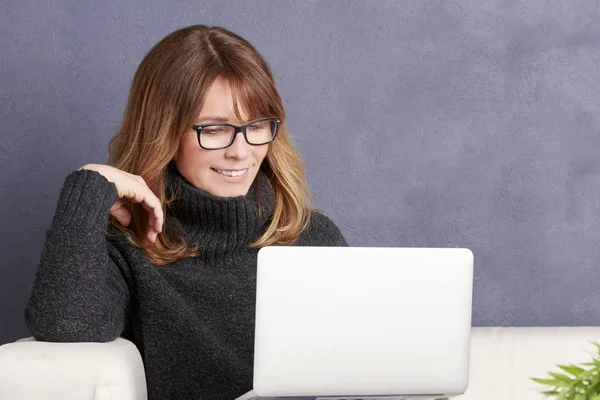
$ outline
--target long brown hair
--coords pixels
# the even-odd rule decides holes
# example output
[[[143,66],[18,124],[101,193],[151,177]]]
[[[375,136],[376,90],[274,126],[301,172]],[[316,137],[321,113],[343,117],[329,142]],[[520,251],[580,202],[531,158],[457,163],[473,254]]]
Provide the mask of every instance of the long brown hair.
[[[217,77],[225,77],[231,86],[235,115],[241,120],[240,106],[251,119],[267,116],[280,118],[281,122],[277,137],[271,144],[261,168],[269,179],[274,192],[274,210],[270,225],[252,247],[261,247],[273,244],[285,245],[293,243],[308,223],[310,214],[310,196],[300,155],[291,142],[286,128],[284,107],[269,66],[256,49],[246,40],[224,28],[195,25],[178,30],[166,36],[147,53],[135,73],[121,127],[109,144],[109,164],[119,169],[142,177],[161,202],[164,211],[173,198],[167,198],[165,169],[177,153],[181,137],[190,130],[202,107],[205,93]],[[112,223],[127,236],[130,242],[144,251],[148,259],[155,265],[164,265],[179,259],[198,254],[198,247],[185,242],[184,238],[165,227],[154,244],[146,240],[148,213],[138,204],[128,204],[134,218],[126,228],[112,218]]]

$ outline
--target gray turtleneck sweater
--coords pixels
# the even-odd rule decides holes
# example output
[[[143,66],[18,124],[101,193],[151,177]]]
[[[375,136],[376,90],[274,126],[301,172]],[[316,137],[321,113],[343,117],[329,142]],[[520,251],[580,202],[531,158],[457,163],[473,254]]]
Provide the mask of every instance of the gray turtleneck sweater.
[[[25,312],[26,323],[33,337],[41,341],[64,342],[106,342],[122,336],[136,343],[144,361],[149,399],[185,399],[232,400],[252,389],[256,267],[257,249],[249,249],[247,245],[259,237],[273,211],[273,192],[266,178],[259,174],[247,196],[228,198],[215,197],[192,186],[170,165],[168,169],[168,187],[179,188],[179,199],[169,207],[167,215],[175,218],[177,227],[188,241],[199,244],[200,255],[159,267],[152,265],[141,251],[128,243],[122,234],[106,235],[106,231],[120,232],[108,224],[109,209],[118,198],[114,185],[97,172],[85,170],[73,172],[66,178],[51,227],[48,232],[32,293]],[[313,211],[310,225],[293,245],[310,246],[347,246],[346,242],[336,225],[322,214]]]

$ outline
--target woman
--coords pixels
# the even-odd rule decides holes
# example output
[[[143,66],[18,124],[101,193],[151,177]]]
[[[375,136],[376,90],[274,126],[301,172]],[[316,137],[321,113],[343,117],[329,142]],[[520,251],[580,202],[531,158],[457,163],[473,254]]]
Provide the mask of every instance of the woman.
[[[25,315],[29,331],[37,340],[63,342],[105,342],[123,336],[135,342],[143,357],[150,399],[233,399],[252,389],[256,256],[259,248],[269,245],[347,246],[338,228],[326,216],[310,209],[308,192],[299,155],[290,142],[285,125],[285,111],[268,65],[250,43],[233,33],[218,27],[192,26],[171,33],[150,50],[135,73],[122,126],[110,144],[109,165],[88,164],[68,175],[64,183]]]

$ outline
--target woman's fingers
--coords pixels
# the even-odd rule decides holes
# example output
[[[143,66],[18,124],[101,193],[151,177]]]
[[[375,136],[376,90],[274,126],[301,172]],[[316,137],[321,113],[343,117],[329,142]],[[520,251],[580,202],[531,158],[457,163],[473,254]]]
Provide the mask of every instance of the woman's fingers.
[[[149,215],[148,222],[149,227],[157,234],[161,232],[163,225],[164,221],[164,217],[161,202],[147,186],[144,186],[143,194],[140,202]]]
[[[113,205],[110,210],[112,215],[124,226],[128,226],[131,222],[132,216],[129,210],[124,207],[124,200],[119,198]]]

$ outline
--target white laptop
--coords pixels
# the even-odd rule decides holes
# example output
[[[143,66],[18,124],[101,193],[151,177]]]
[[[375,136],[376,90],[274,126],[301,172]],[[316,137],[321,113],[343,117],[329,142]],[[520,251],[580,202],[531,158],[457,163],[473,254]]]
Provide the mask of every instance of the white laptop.
[[[262,398],[357,398],[407,396],[434,398],[450,397],[464,393],[468,384],[474,258],[469,249],[447,248],[315,247],[276,246],[263,248],[258,252],[255,347],[253,395]]]

